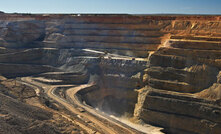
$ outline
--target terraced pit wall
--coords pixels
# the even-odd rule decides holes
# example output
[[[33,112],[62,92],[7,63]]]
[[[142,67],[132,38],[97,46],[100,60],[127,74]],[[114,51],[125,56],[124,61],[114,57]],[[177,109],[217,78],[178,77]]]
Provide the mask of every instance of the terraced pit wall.
[[[164,127],[168,131],[174,133],[219,133],[221,129],[220,125],[221,119],[220,99],[221,99],[220,85],[221,51],[221,16],[174,16],[167,15],[163,16],[141,15],[56,15],[0,14],[0,74],[10,78],[40,74],[41,77],[57,79],[62,79],[61,83],[81,83],[93,82],[98,85],[98,89],[86,92],[82,95],[86,102],[92,106],[97,107],[107,112],[122,115],[127,112],[137,118],[145,122]],[[82,76],[75,82],[78,75]]]

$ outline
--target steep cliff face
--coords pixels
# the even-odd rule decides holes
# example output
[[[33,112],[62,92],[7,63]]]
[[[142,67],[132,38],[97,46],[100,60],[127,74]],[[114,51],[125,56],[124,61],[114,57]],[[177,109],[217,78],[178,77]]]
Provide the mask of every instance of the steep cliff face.
[[[219,85],[220,55],[220,21],[214,20],[215,21],[189,20],[191,21],[183,20],[176,20],[171,23],[172,25],[168,27],[169,35],[165,42],[160,45],[157,50],[153,52],[149,58],[150,66],[145,71],[144,77],[143,79],[147,86],[139,92],[138,101],[134,115],[142,119],[147,122],[167,127],[169,132],[178,133],[176,132],[191,133],[220,133],[220,97],[218,97],[220,93]]]
[[[90,90],[81,94],[86,103],[107,112],[122,115],[127,112],[142,120],[147,123],[165,127],[167,131],[174,133],[219,133],[221,128],[220,126],[221,118],[221,106],[220,102],[221,96],[220,82],[221,54],[221,16],[144,16],[122,15],[31,15],[1,14],[0,19],[0,74],[9,78],[33,75],[47,79],[55,79],[61,81],[57,83],[73,83],[78,84],[90,82],[95,82],[98,86],[96,89]]]

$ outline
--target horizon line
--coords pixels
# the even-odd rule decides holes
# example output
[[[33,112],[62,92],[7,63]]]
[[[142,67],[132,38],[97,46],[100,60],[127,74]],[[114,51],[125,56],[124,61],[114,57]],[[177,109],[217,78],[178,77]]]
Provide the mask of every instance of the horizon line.
[[[189,16],[195,15],[210,16],[221,16],[221,14],[208,14],[204,13],[202,14],[186,13],[73,13],[75,12],[71,13],[64,13],[66,12],[62,13],[58,12],[59,13],[54,12],[56,13],[43,13],[45,12],[39,13],[33,13],[25,12],[27,13],[19,12],[14,12],[10,13],[8,12],[0,11],[0,14],[21,14],[28,15],[26,14],[41,15],[48,14],[48,15],[52,14],[50,15],[56,15],[56,14],[60,15],[64,14],[62,15],[136,15],[134,16],[138,15],[140,16],[144,15],[142,16],[160,15],[165,16],[170,15],[174,16],[178,15],[182,15],[186,16],[191,15]]]

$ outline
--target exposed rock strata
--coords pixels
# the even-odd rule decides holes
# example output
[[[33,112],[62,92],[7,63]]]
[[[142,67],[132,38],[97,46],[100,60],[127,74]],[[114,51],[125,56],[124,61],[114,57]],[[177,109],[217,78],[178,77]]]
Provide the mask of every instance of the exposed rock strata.
[[[217,134],[221,131],[220,122],[220,101],[221,97],[220,86],[221,78],[220,74],[221,62],[221,16],[150,16],[116,15],[84,15],[80,16],[74,15],[30,15],[8,14],[0,14],[0,74],[6,77],[11,78],[33,75],[41,82],[49,84],[81,84],[93,82],[98,86],[94,89],[88,89],[81,93],[82,99],[92,106],[103,110],[112,114],[121,115],[128,113],[145,122],[164,127],[168,131],[174,133],[212,133]],[[28,97],[30,94],[23,94],[22,97]],[[23,131],[16,129],[14,132],[18,133]],[[47,126],[41,130],[48,130]],[[50,129],[51,133],[54,133],[54,129]],[[3,132],[8,132],[5,127]],[[13,95],[19,95],[17,91]]]

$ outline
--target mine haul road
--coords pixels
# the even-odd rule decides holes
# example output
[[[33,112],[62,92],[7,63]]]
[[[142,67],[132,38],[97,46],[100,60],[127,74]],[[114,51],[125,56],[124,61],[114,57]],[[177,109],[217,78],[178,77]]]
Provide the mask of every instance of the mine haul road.
[[[127,134],[140,134],[144,133],[129,126],[128,125],[114,119],[90,107],[83,104],[78,100],[77,93],[84,88],[92,86],[92,84],[88,84],[80,85],[76,86],[77,85],[51,85],[45,84],[35,81],[30,77],[23,77],[22,79],[21,77],[21,82],[32,87],[37,91],[39,91],[44,92],[47,96],[63,106],[69,111],[75,115],[81,120],[83,120],[83,122],[78,121],[74,120],[73,123],[75,123],[81,127],[83,129],[89,133],[94,133],[99,134],[97,133],[114,134],[124,133]],[[69,102],[63,98],[60,97],[53,92],[59,87],[59,88],[66,87],[71,87],[66,90],[66,94],[71,100],[71,102]],[[78,109],[80,108],[86,110],[83,112]],[[91,122],[90,124],[86,123],[84,122]]]

